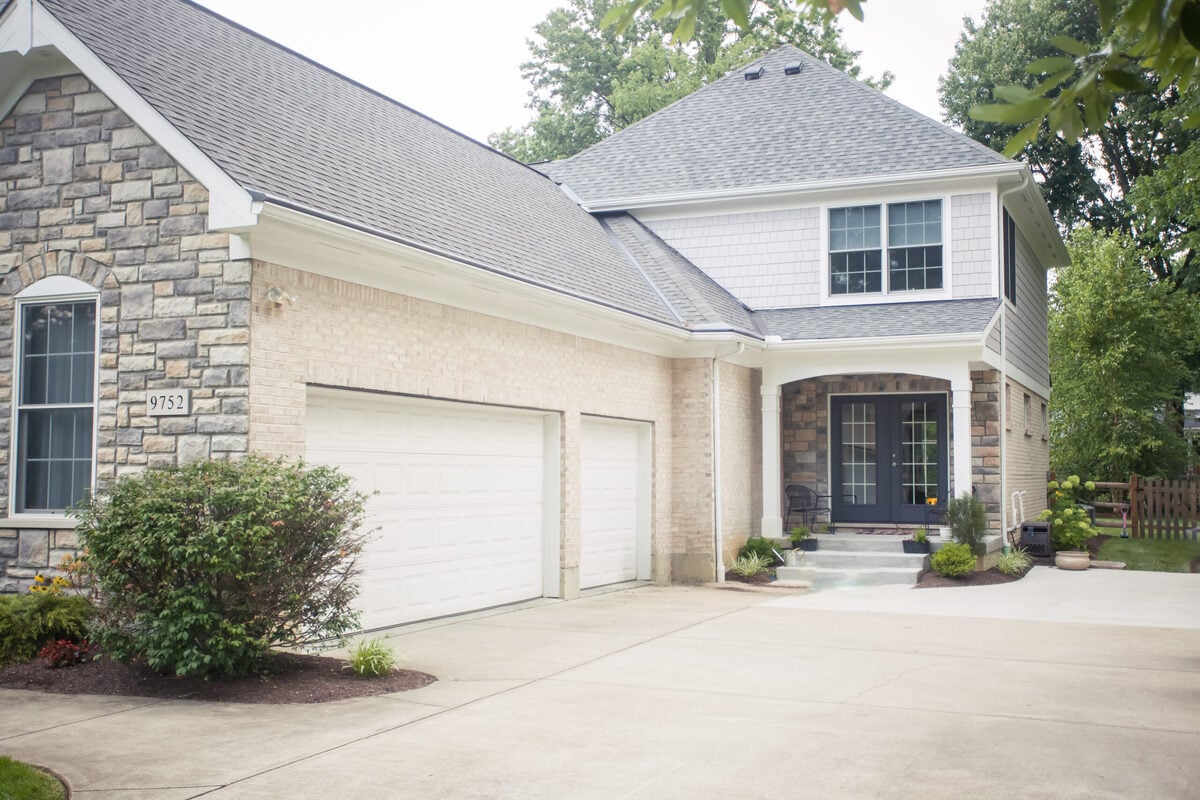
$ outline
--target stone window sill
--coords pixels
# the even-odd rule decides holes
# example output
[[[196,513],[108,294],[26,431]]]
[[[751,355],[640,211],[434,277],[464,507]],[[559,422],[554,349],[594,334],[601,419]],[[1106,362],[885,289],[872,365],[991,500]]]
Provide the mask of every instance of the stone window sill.
[[[17,516],[5,518],[0,518],[0,529],[11,529],[15,528],[28,529],[73,529],[79,526],[79,520],[63,516],[34,516]]]

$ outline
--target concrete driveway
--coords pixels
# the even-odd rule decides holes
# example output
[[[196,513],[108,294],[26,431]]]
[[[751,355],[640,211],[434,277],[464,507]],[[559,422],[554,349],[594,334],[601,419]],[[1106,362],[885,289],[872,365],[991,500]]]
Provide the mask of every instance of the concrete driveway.
[[[407,665],[439,675],[440,682],[413,692],[312,706],[260,706],[0,692],[0,752],[54,768],[71,779],[78,799],[99,800],[298,798],[822,798],[1197,798],[1200,786],[1200,576],[1104,573],[1067,574],[1039,567],[1022,582],[1002,587],[799,595],[715,588],[647,587],[394,631],[393,642],[408,655]],[[1063,606],[1088,606],[1090,597],[1126,610],[1161,585],[1179,613],[1146,608],[1136,619],[1044,621],[1027,617],[1043,596]]]

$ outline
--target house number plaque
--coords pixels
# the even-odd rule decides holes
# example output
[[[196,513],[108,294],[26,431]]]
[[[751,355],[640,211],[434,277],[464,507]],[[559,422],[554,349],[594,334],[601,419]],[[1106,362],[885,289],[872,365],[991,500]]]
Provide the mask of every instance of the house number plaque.
[[[191,414],[190,389],[167,389],[165,390],[148,390],[147,395],[147,416],[185,416]]]

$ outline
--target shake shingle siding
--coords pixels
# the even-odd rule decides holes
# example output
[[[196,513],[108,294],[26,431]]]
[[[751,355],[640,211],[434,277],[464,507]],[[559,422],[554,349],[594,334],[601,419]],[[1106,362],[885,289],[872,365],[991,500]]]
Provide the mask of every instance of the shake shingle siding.
[[[558,288],[666,323],[672,318],[653,290],[593,219],[542,175],[403,106],[189,3],[154,0],[108,0],[104,3],[46,0],[45,7],[242,187],[410,243],[531,282]]]

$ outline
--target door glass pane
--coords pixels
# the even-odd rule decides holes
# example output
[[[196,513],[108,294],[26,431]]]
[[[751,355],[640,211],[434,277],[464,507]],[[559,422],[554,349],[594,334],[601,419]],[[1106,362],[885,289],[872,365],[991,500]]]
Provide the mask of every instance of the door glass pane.
[[[842,502],[848,505],[874,505],[876,501],[876,408],[873,402],[842,404],[841,433]]]
[[[928,498],[937,498],[940,474],[938,439],[938,404],[933,399],[901,402],[901,447],[902,461],[901,468],[902,504],[907,505],[923,505]]]

